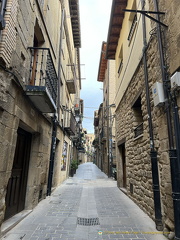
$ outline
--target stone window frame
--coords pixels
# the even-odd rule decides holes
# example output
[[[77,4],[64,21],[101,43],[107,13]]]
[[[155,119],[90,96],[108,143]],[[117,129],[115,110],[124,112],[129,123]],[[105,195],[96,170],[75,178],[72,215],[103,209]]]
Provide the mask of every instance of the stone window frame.
[[[139,92],[138,93],[134,99],[131,104],[131,108],[133,113],[134,120],[133,124],[134,140],[138,139],[143,136],[143,130],[144,132],[143,126],[143,122],[142,105],[142,99],[141,95],[142,93],[141,91]]]

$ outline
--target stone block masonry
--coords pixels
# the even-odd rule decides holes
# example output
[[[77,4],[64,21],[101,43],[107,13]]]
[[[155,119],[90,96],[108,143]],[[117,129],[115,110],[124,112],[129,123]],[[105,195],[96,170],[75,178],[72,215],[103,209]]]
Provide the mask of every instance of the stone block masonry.
[[[150,144],[149,135],[148,118],[146,102],[145,85],[143,63],[141,62],[136,71],[116,111],[116,134],[117,142],[119,145],[117,149],[118,169],[118,186],[123,188],[123,177],[126,178],[128,196],[136,202],[150,217],[154,219],[154,209],[152,185],[151,160],[150,157]],[[158,153],[158,160],[161,196],[162,203],[163,221],[169,228],[173,230],[172,224],[173,220],[172,207],[172,201],[170,185],[166,185],[171,182],[170,171],[170,166],[168,156],[168,141],[166,117],[163,108],[155,108],[153,103],[151,87],[153,83],[159,80],[159,74],[155,74],[160,71],[159,60],[155,50],[157,47],[157,42],[156,37],[153,37],[148,48],[147,55],[147,60],[149,80],[150,95],[154,137],[155,143],[155,148]],[[134,138],[134,129],[137,125],[136,118],[133,108],[133,105],[139,95],[141,99],[141,107],[143,123],[143,134],[136,138]],[[123,138],[125,142],[125,150],[126,168],[123,173],[122,153],[120,149]],[[168,211],[167,209],[172,209]]]

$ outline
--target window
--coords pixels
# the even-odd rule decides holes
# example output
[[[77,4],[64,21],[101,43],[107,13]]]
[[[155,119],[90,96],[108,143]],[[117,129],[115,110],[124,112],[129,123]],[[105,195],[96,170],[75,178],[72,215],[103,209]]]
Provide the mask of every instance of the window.
[[[6,27],[5,26],[4,16],[6,8],[6,4],[7,0],[0,0],[0,30],[2,30]]]
[[[135,14],[132,21],[131,26],[128,37],[129,42],[131,42],[132,39],[134,34],[137,22],[137,14]]]
[[[7,0],[0,0],[0,13],[3,17],[4,16],[6,8],[6,4]]]
[[[128,36],[129,46],[130,44],[132,39],[135,32],[136,27],[137,23],[137,16],[136,12],[131,12],[129,18],[129,24],[130,28]],[[134,0],[132,7],[132,10],[136,10],[136,0]]]
[[[65,49],[66,45],[65,44],[66,42],[65,31],[63,27],[62,36],[62,44],[61,49],[63,57],[64,61],[65,59]]]
[[[119,57],[119,61],[118,74],[118,78],[120,76],[123,66],[123,45],[120,50]]]
[[[142,135],[143,133],[143,120],[142,111],[141,106],[142,108],[141,101],[141,96],[139,96],[133,105],[132,108],[134,116],[134,138],[136,138]]]
[[[41,7],[42,6],[44,5],[44,0],[38,0],[38,1]]]

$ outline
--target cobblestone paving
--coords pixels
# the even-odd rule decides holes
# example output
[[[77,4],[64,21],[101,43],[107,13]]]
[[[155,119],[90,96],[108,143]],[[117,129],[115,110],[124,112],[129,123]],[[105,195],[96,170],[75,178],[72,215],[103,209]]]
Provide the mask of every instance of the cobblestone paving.
[[[59,187],[55,190],[51,196],[40,202],[38,206],[34,209],[32,213],[23,220],[15,227],[0,239],[7,240],[19,240],[17,239],[28,240],[80,240],[110,239],[119,240],[168,240],[161,233],[157,232],[153,221],[145,214],[124,194],[118,189],[114,180],[110,179],[103,173],[92,163],[87,163],[79,166],[77,173],[74,177],[67,180]]]

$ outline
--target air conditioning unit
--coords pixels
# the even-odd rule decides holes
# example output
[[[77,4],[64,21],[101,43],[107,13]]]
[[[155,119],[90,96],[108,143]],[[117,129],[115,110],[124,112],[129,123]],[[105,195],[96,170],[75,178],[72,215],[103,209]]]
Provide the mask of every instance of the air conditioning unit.
[[[175,72],[171,77],[171,88],[176,88],[180,87],[180,72]]]
[[[157,82],[153,84],[152,89],[153,98],[154,102],[154,106],[158,106],[162,105],[165,101],[164,95],[163,84],[164,83]]]

